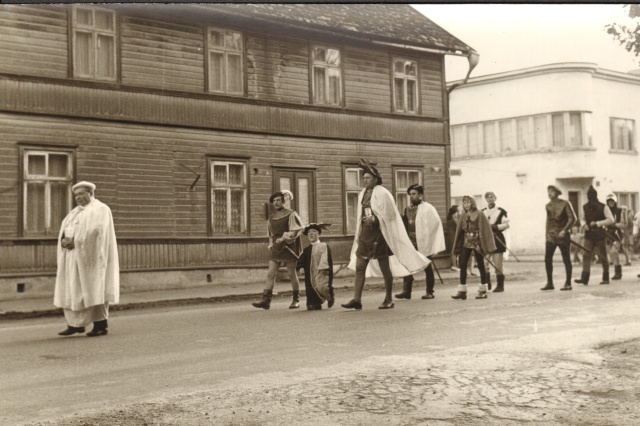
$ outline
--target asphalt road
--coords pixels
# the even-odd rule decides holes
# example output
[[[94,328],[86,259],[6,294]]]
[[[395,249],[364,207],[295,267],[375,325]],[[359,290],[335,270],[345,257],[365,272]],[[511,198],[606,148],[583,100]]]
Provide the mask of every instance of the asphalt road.
[[[397,371],[412,375],[433,369],[442,375],[442,401],[450,401],[442,424],[465,424],[451,398],[461,371],[474,372],[474,357],[497,369],[483,378],[488,387],[503,363],[523,372],[532,367],[544,371],[557,365],[558,354],[579,353],[640,339],[640,282],[636,272],[609,286],[575,286],[572,292],[541,292],[541,275],[533,275],[517,282],[507,282],[507,292],[499,294],[490,293],[488,300],[474,300],[472,291],[467,301],[451,300],[455,286],[437,286],[435,300],[421,300],[424,282],[411,301],[397,301],[394,310],[377,310],[384,294],[378,289],[365,293],[363,311],[347,311],[338,306],[350,299],[350,292],[338,291],[336,306],[326,311],[287,310],[289,299],[275,299],[269,311],[255,309],[247,302],[119,312],[111,317],[109,336],[91,339],[81,335],[62,339],[55,334],[66,326],[61,318],[0,322],[0,422],[4,425],[51,421],[55,424],[76,424],[68,419],[84,418],[85,424],[146,424],[146,420],[126,420],[127,408],[138,404],[174,401],[183,417],[177,418],[175,413],[147,424],[273,424],[284,423],[291,392],[301,395],[333,374],[332,391],[342,386],[346,395],[354,386],[339,382],[352,373],[370,377],[373,370],[384,377]],[[396,424],[423,424],[401,421],[403,412],[376,411],[373,405],[358,410],[357,400],[367,398],[365,390],[355,397],[346,413],[360,413],[348,418],[336,408],[334,420],[326,419],[328,424],[376,424],[376,416],[395,415]],[[276,395],[283,392],[281,411],[268,405],[256,418],[266,388]],[[180,395],[219,400],[208,409],[197,410]],[[124,416],[122,422],[90,420],[94,414],[116,410]],[[318,401],[319,395],[309,394],[299,405]],[[409,393],[374,389],[372,395]],[[531,379],[533,384],[524,383],[520,385],[527,393],[539,381]],[[326,400],[327,406],[350,404],[345,398],[341,402]],[[385,398],[380,406],[399,407]],[[249,405],[250,418],[238,417]],[[627,424],[623,413],[615,424]],[[476,278],[472,276],[470,290],[475,291]],[[218,420],[209,413],[219,407]],[[564,384],[549,384],[548,392]],[[640,419],[636,410],[629,419]],[[572,424],[557,417],[558,424]],[[242,387],[243,397],[233,393]],[[413,408],[423,413],[429,407]],[[589,368],[602,369],[592,362]],[[144,410],[137,406],[138,418]]]

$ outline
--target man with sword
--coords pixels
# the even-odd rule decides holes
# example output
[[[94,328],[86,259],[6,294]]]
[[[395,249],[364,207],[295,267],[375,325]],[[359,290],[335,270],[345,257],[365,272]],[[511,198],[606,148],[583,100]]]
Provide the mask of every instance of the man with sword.
[[[545,264],[547,279],[547,284],[541,290],[545,291],[554,290],[553,277],[553,258],[556,248],[559,248],[561,253],[566,275],[565,283],[561,290],[572,290],[571,284],[572,266],[570,254],[570,248],[571,240],[569,231],[576,222],[577,218],[572,206],[568,201],[559,198],[562,192],[556,185],[549,185],[547,189],[550,202],[545,206],[547,215],[546,226]],[[588,253],[585,257],[589,257]]]
[[[500,207],[496,206],[496,202],[497,198],[494,192],[489,191],[485,195],[485,199],[487,203],[487,207],[482,210],[488,220],[495,239],[496,251],[486,256],[487,262],[486,268],[487,272],[487,279],[488,289],[491,290],[491,282],[490,267],[492,264],[496,275],[497,285],[493,292],[503,292],[504,288],[505,276],[503,272],[503,263],[504,253],[508,250],[506,244],[506,240],[504,232],[509,228],[509,221],[506,210]]]
[[[424,201],[424,187],[418,184],[413,184],[406,189],[410,199],[410,205],[405,207],[402,218],[407,233],[414,247],[427,258],[433,262],[425,268],[426,280],[426,294],[422,295],[422,299],[434,299],[434,286],[435,282],[434,269],[435,265],[431,256],[443,251],[446,247],[443,228],[441,220],[434,206]],[[394,296],[398,299],[411,299],[412,288],[414,280],[413,275],[409,275],[403,278],[403,291]]]

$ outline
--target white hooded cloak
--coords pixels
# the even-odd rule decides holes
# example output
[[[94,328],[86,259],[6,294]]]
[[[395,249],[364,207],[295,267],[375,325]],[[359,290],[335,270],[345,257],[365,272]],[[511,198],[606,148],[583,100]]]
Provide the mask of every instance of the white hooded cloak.
[[[119,264],[116,237],[110,208],[98,200],[92,197],[90,203],[85,206],[77,206],[66,216],[62,223],[59,235],[57,253],[57,261],[58,265],[54,295],[54,305],[61,308],[79,311],[97,305],[102,305],[106,303],[114,304],[119,302]],[[75,247],[71,250],[63,249],[60,243],[64,234],[66,238],[73,237]]]
[[[373,188],[371,198],[371,209],[379,222],[381,231],[393,255],[389,257],[390,268],[394,277],[403,277],[425,269],[431,263],[424,255],[416,251],[407,234],[402,218],[399,213],[392,195],[386,188],[379,185]],[[357,226],[348,269],[355,270],[359,234],[361,230],[362,209],[358,207]],[[367,266],[366,277],[383,277],[377,259],[371,259]],[[362,206],[362,200],[366,189],[362,189],[358,197],[358,206]]]

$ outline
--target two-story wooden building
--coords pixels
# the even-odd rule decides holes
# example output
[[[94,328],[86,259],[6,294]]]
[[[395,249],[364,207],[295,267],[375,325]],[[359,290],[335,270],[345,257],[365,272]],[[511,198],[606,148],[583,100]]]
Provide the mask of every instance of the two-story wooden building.
[[[332,232],[324,237],[331,243],[338,262],[346,260],[353,239],[357,195],[362,178],[356,165],[360,156],[378,163],[386,185],[396,196],[399,207],[406,205],[405,187],[418,181],[425,185],[427,198],[444,217],[448,201],[448,111],[444,73],[444,54],[469,55],[473,50],[408,5],[289,4],[87,5],[0,5],[0,292],[15,292],[15,282],[52,284],[56,265],[55,250],[60,221],[74,205],[70,188],[75,181],[88,180],[97,184],[96,196],[113,210],[125,288],[134,272],[144,272],[150,285],[193,280],[179,271],[199,271],[197,276],[216,275],[216,270],[250,269],[267,266],[265,204],[273,191],[289,188],[295,195],[293,206],[306,221],[332,222]]]

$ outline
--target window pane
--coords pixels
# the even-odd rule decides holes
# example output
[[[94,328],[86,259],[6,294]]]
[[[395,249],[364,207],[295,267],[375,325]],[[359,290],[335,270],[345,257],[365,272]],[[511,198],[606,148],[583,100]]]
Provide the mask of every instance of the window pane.
[[[287,177],[280,177],[279,182],[279,189],[280,191],[287,190],[291,191],[291,178]],[[291,208],[291,202],[287,197],[284,204],[285,208]]]
[[[28,183],[25,196],[26,198],[26,210],[25,214],[26,220],[26,233],[41,233],[45,232],[45,183]]]
[[[325,69],[317,67],[314,67],[314,103],[325,103],[325,93],[326,89],[325,84]]]
[[[402,214],[408,205],[409,196],[404,192],[401,193],[397,193],[396,196],[396,202],[399,212]]]
[[[456,157],[468,156],[468,149],[464,126],[454,126],[452,129],[452,134],[453,156]]]
[[[563,114],[552,114],[553,142],[553,146],[560,147],[564,146],[564,119]]]
[[[511,120],[506,120],[499,123],[500,130],[501,150],[503,152],[510,152],[514,150],[515,144],[515,136],[513,133],[512,123]]]
[[[46,155],[28,155],[28,175],[33,176],[44,176],[46,173]]]
[[[547,128],[547,116],[534,116],[534,133],[535,147],[538,148],[548,146],[548,144],[546,140],[548,131]]]
[[[303,223],[309,223],[309,214],[310,210],[309,201],[309,178],[299,178],[297,181],[298,185],[297,204],[297,211],[299,214]]]
[[[95,11],[96,28],[102,30],[113,30],[113,13],[111,12],[99,11]]]
[[[227,174],[227,166],[224,164],[214,164],[213,169],[213,183],[217,185],[224,184],[228,183]]]
[[[92,10],[81,9],[77,8],[79,9],[76,9],[76,20],[77,24],[85,26],[93,26],[93,17]]]
[[[326,56],[326,52],[324,48],[314,48],[313,51],[313,58],[315,61],[326,62],[325,60]]]
[[[416,101],[415,97],[416,93],[416,82],[413,80],[407,80],[407,111],[410,112],[415,112],[416,110]]]
[[[491,123],[485,123],[483,126],[483,145],[484,153],[495,153],[495,126],[493,122]]]
[[[569,142],[570,146],[582,146],[582,130],[581,113],[569,113],[570,122],[569,137]]]
[[[335,49],[327,49],[326,54],[326,64],[336,66],[340,65],[340,51]]]
[[[94,49],[93,44],[93,38],[91,33],[80,32],[76,31],[75,36],[76,43],[75,44],[74,59],[75,71],[77,75],[86,76],[92,76],[93,64],[93,53]]]
[[[244,165],[238,164],[229,164],[229,183],[233,185],[240,185],[244,184]]]
[[[527,117],[517,119],[516,123],[517,129],[517,146],[518,150],[529,150],[532,146],[531,139],[531,135],[529,131],[529,118]]]
[[[405,72],[407,76],[416,76],[416,63],[412,61],[407,61],[406,64],[405,68]]]
[[[405,61],[401,60],[397,60],[395,61],[394,62],[394,72],[397,73],[403,73],[404,71],[404,69]]]
[[[358,209],[357,201],[358,199],[358,192],[349,192],[346,194],[347,200],[346,212],[347,218],[347,233],[355,233],[356,229],[356,225]]]
[[[244,209],[245,191],[244,189],[238,190],[231,190],[231,210],[230,214],[231,226],[230,232],[235,233],[245,233],[244,224]]]
[[[69,157],[67,155],[53,154],[49,154],[49,177],[57,177],[64,178],[68,176],[68,161]]]
[[[340,71],[335,69],[328,69],[329,75],[329,84],[328,103],[333,104],[340,104],[341,94]]]
[[[405,189],[414,184],[420,184],[420,173],[417,171],[411,171],[407,173],[408,179],[408,183],[410,184],[406,187],[404,187]]]
[[[404,100],[404,79],[397,78],[394,79],[395,103],[395,107],[397,111],[405,111]]]
[[[212,194],[213,225],[213,229],[215,233],[228,233],[227,224],[227,189],[216,189],[212,191],[213,195]]]
[[[225,32],[225,48],[236,51],[242,51],[242,37],[240,33],[232,32]]]
[[[243,91],[242,82],[242,60],[241,56],[237,55],[227,55],[227,70],[228,84],[227,91],[230,93],[240,93]]]
[[[209,34],[209,45],[213,47],[223,47],[224,43],[224,38],[222,33],[218,31],[212,30]]]
[[[97,58],[98,62],[96,75],[99,77],[110,78],[115,78],[115,44],[114,37],[99,35],[98,40]]]
[[[467,125],[467,140],[469,148],[469,155],[477,155],[481,153],[480,145],[479,130],[479,125],[473,124],[475,125]]]
[[[56,233],[62,221],[68,212],[70,197],[70,185],[65,182],[51,182],[51,214],[50,233]]]
[[[627,147],[626,149],[630,150],[634,150],[635,144],[634,126],[635,122],[634,120],[626,120],[626,126],[628,138],[628,142]]]
[[[404,171],[397,171],[396,174],[397,180],[395,185],[399,188],[406,188],[410,185],[409,183],[408,172]]]
[[[223,68],[224,54],[217,52],[211,52],[209,56],[210,60],[209,65],[209,82],[211,91],[224,91],[224,72]]]
[[[356,189],[360,188],[360,174],[359,170],[355,169],[348,169],[350,170],[346,170],[345,180],[347,189]]]

